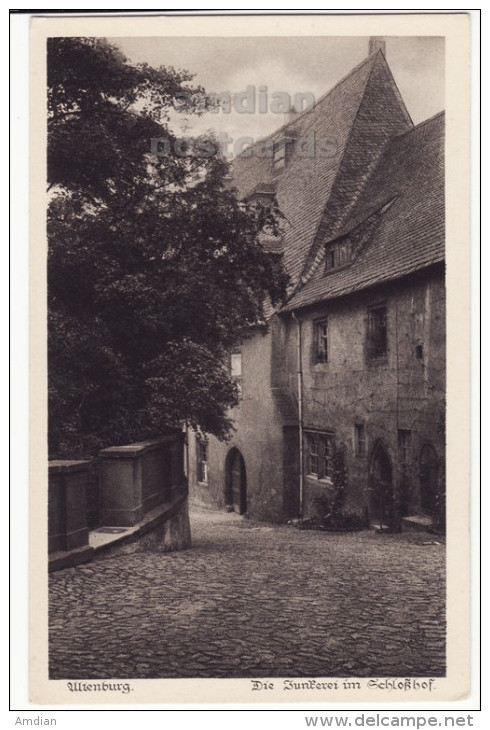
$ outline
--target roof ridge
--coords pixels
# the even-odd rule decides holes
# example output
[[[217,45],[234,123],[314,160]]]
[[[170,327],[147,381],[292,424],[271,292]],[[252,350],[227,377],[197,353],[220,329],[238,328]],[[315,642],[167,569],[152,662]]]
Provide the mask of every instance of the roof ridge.
[[[369,211],[359,222],[347,223],[331,238],[325,241],[325,244],[330,244],[335,242],[342,238],[344,238],[363,226],[367,221],[379,213],[385,213],[391,206],[399,196],[396,194],[385,199],[381,204],[378,204]]]
[[[376,163],[373,167],[365,183],[365,188],[367,188],[371,180],[376,173],[379,167],[383,164],[385,156],[390,153],[390,147],[395,143],[407,136],[413,134],[413,133],[429,123],[434,121],[436,118],[445,114],[445,110],[442,110],[429,118],[420,122],[404,132],[389,139],[379,154]]]
[[[349,216],[348,225],[337,231],[337,236],[352,234],[356,240],[363,230],[370,227],[369,216],[374,212],[373,222],[377,217],[375,211],[395,193],[394,207],[379,217],[379,228],[365,249],[359,249],[359,260],[353,259],[352,265],[329,272],[333,275],[325,278],[318,263],[314,276],[284,306],[285,311],[309,306],[391,280],[400,278],[431,266],[444,259],[444,197],[443,140],[444,112],[439,112],[412,129],[389,141],[372,172],[356,207]],[[420,133],[407,138],[415,129],[421,129]],[[391,144],[394,140],[406,137],[405,141]]]
[[[380,53],[384,57],[380,49],[367,57],[373,59],[373,63],[366,79],[362,93],[359,100],[359,104],[354,115],[344,146],[342,154],[340,157],[327,201],[324,206],[322,214],[319,219],[308,253],[306,255],[303,266],[294,290],[291,296],[295,294],[298,289],[307,283],[303,280],[305,276],[311,275],[310,269],[315,267],[318,251],[314,251],[318,235],[318,231],[320,227],[333,190],[344,158],[357,120],[364,96],[376,63],[377,57]]]
[[[395,136],[388,141],[387,146],[391,143],[408,135],[418,130],[422,127],[434,121],[438,117],[445,116],[445,108],[430,117],[415,125],[411,128],[400,134]]]
[[[249,147],[248,147],[233,159],[239,159],[247,152],[266,141],[285,129],[289,126],[297,123],[299,119],[303,118],[307,114],[311,114],[316,108],[322,102],[339,86],[343,83],[351,76],[362,68],[369,61],[371,61],[374,67],[376,56],[381,53],[383,55],[381,50],[379,49],[367,57],[337,82],[315,102],[313,106],[297,114],[293,119],[286,122],[267,135],[258,139]]]
[[[395,95],[399,103],[401,109],[405,117],[407,122],[413,126],[413,121],[407,108],[404,100],[401,94],[390,67],[384,55],[380,49],[381,56],[382,56],[389,74],[394,90]]]

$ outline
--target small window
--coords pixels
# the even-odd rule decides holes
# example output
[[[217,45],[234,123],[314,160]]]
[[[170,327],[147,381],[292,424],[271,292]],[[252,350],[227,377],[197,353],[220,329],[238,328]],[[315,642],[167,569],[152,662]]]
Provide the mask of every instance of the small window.
[[[208,483],[208,443],[207,439],[201,438],[197,438],[197,477],[199,482],[204,483]]]
[[[352,247],[350,241],[345,241],[335,242],[327,245],[325,255],[325,268],[326,272],[339,267],[346,266],[351,260]]]
[[[307,434],[308,450],[308,466],[307,470],[310,475],[319,476],[319,434]]]
[[[314,322],[314,361],[317,363],[326,363],[328,360],[328,319],[323,319],[318,321]]]
[[[231,356],[231,376],[234,378],[241,378],[242,374],[242,357],[241,353],[233,353]]]
[[[326,255],[326,270],[330,270],[336,267],[336,250],[335,248],[331,248],[327,250]]]
[[[237,386],[239,395],[242,396],[242,354],[238,352],[239,353],[232,353],[231,355],[230,368],[231,376]]]
[[[305,432],[307,450],[306,457],[306,470],[307,474],[318,479],[330,479],[332,474],[332,467],[333,449],[334,441],[333,434],[314,432]]]
[[[350,244],[346,242],[339,244],[338,253],[339,251],[338,260],[338,266],[342,266],[346,264],[350,261]]]
[[[399,462],[402,467],[406,467],[410,463],[411,445],[411,430],[401,429],[398,432],[398,454]]]
[[[275,171],[283,169],[286,165],[286,161],[287,149],[286,140],[281,140],[274,144],[273,153],[273,168]]]
[[[356,456],[361,457],[366,456],[366,443],[365,426],[362,424],[355,424],[355,452]]]
[[[423,346],[422,344],[418,344],[415,349],[416,357],[417,359],[422,360],[423,360],[424,357]]]
[[[333,438],[330,436],[323,436],[321,440],[322,454],[322,478],[330,478],[332,473],[333,442]]]
[[[272,161],[273,165],[273,171],[278,172],[284,169],[290,160],[294,147],[294,142],[297,137],[295,133],[292,132],[274,142],[273,147]]]
[[[368,311],[367,351],[367,355],[369,359],[374,359],[386,356],[387,352],[387,312],[386,305],[377,305],[379,306],[370,307]]]

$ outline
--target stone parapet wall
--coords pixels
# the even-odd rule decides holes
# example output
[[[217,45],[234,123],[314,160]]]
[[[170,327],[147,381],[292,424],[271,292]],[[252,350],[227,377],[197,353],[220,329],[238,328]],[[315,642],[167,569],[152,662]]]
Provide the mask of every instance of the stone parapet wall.
[[[183,446],[184,436],[179,432],[173,432],[155,440],[104,449],[96,460],[65,461],[53,461],[49,463],[48,526],[48,542],[51,570],[94,559],[94,555],[149,549],[164,551],[184,549],[191,545],[188,514],[187,481],[184,472]],[[97,541],[88,534],[103,533],[106,526],[108,534],[114,532],[114,540]],[[121,532],[121,540],[115,536]]]
[[[178,433],[165,436],[160,439],[105,449],[99,453],[100,503],[101,523],[105,525],[132,526],[141,521],[146,513],[159,505],[172,500],[172,495],[179,491],[183,482],[183,434]]]
[[[91,461],[53,461],[49,463],[48,498],[48,542],[49,552],[66,551],[76,549],[88,544],[87,509],[87,488],[91,472]]]

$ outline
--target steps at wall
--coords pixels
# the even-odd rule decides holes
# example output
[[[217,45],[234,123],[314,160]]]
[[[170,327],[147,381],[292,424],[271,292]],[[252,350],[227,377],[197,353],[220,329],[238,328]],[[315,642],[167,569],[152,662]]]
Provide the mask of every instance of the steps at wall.
[[[402,529],[404,530],[411,531],[426,532],[432,529],[433,525],[433,521],[432,518],[424,515],[413,515],[402,518]]]

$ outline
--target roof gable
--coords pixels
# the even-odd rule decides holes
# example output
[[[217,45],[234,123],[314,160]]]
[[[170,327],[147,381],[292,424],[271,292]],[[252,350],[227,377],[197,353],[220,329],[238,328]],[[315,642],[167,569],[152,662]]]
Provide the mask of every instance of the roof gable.
[[[310,275],[319,251],[326,238],[332,238],[345,223],[350,213],[355,206],[386,143],[389,139],[409,130],[413,125],[382,52],[378,51],[374,56],[374,63],[339,166],[339,170],[309,252],[304,264],[301,284],[305,283]]]
[[[389,141],[345,224],[336,234],[339,238],[366,226],[367,221],[372,220],[377,211],[382,211],[371,234],[350,265],[325,275],[324,266],[324,246],[320,249],[310,278],[306,285],[293,295],[286,309],[294,309],[307,306],[403,276],[444,260],[445,251],[444,160],[444,114],[440,113],[406,133]],[[394,200],[390,206],[383,208],[388,200]]]
[[[340,82],[310,110],[303,112],[268,138],[252,146],[233,161],[233,183],[241,198],[248,196],[258,183],[274,186],[278,205],[286,218],[284,238],[284,261],[293,282],[298,281],[337,175],[342,158],[372,70],[378,54],[373,54],[357,67]],[[271,155],[264,154],[264,145],[272,145],[286,135],[297,136],[287,167],[282,172],[274,173]]]

